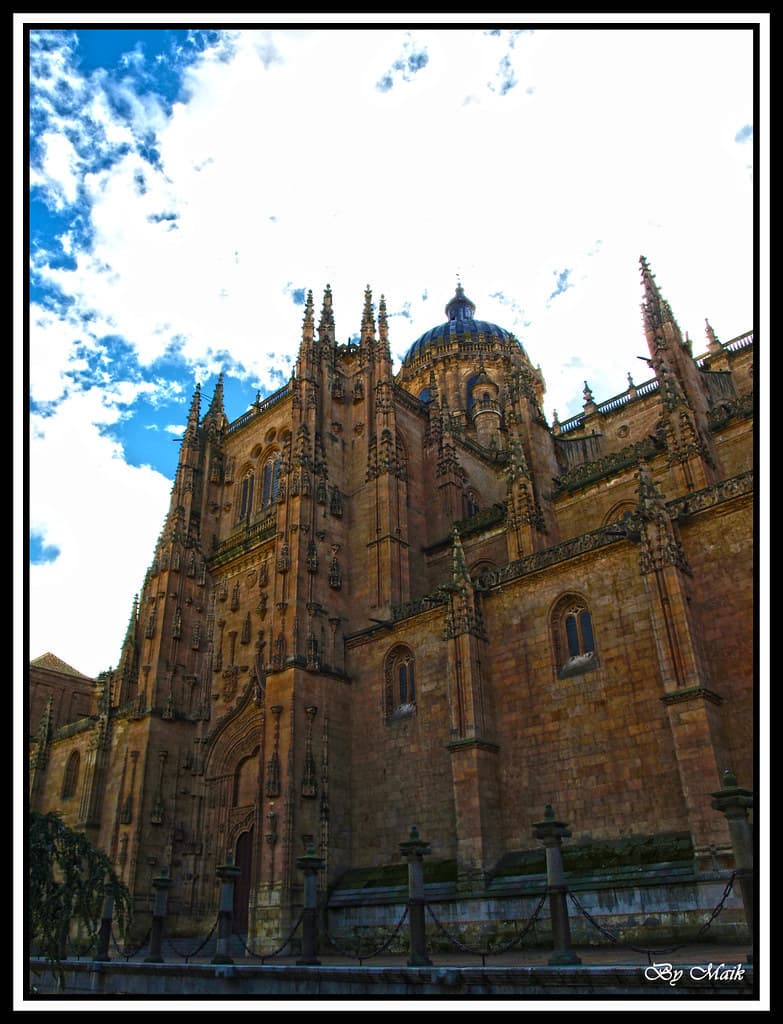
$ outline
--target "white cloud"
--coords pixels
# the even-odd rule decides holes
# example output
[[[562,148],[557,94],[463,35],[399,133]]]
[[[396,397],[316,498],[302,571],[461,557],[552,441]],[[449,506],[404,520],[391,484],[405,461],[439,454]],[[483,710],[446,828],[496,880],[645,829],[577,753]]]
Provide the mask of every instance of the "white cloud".
[[[92,192],[96,263],[111,269],[95,276],[95,262],[86,263],[80,292],[150,362],[174,334],[185,339],[184,355],[195,362],[231,339],[231,353],[261,379],[269,349],[259,344],[259,320],[275,339],[272,355],[293,354],[298,343],[298,321],[282,290],[292,274],[317,293],[330,282],[348,334],[355,329],[364,282],[385,293],[393,311],[442,274],[441,304],[447,300],[458,269],[482,316],[489,316],[483,295],[500,289],[530,309],[541,305],[555,268],[581,261],[596,238],[632,239],[626,259],[635,265],[652,222],[683,221],[678,237],[692,224],[695,248],[711,227],[695,217],[694,189],[711,187],[724,196],[727,183],[691,136],[709,133],[700,98],[706,91],[736,87],[736,70],[699,86],[703,68],[694,68],[692,44],[662,30],[658,50],[689,61],[699,118],[679,128],[671,115],[654,114],[617,80],[642,80],[657,68],[657,54],[641,33],[532,32],[510,50],[506,40],[476,32],[354,32],[274,37],[275,62],[259,60],[259,50],[271,45],[267,32],[236,35],[231,60],[209,54],[190,72],[188,104],[178,104],[157,137],[163,173],[157,174],[134,155],[85,181]],[[536,97],[491,95],[485,84],[501,57],[511,55],[536,88]],[[371,87],[380,72],[413,53],[428,53],[428,64],[400,85],[389,104]],[[656,84],[654,108],[684,100],[666,80]],[[430,325],[413,301],[410,338],[393,340],[399,349]],[[733,205],[747,207],[750,182],[732,182]],[[334,75],[335,60],[349,46],[363,57],[340,60],[341,75]],[[647,244],[648,254],[666,286],[666,267]],[[461,102],[466,91],[479,95],[483,101],[466,109]],[[143,172],[148,192],[135,195],[133,180]],[[155,212],[176,214],[176,221],[149,222]],[[530,325],[531,345],[542,326],[538,320]]]
[[[86,392],[72,393],[49,417],[31,416],[29,513],[31,534],[41,537],[45,547],[60,551],[55,560],[30,566],[31,613],[29,624],[30,657],[34,658],[49,651],[88,675],[116,665],[131,610],[133,596],[140,588],[168,506],[171,482],[150,468],[128,466],[118,443],[101,434],[101,427],[115,423],[121,412],[102,389],[94,388]]]
[[[79,180],[79,160],[77,152],[70,140],[65,135],[48,132],[39,140],[43,153],[40,174],[35,173],[31,176],[33,184],[43,186],[47,188],[56,208],[61,209],[67,204],[73,204],[77,199]]]
[[[141,368],[150,367],[174,344],[196,378],[219,371],[226,352],[258,387],[277,388],[298,348],[303,310],[292,301],[293,290],[312,288],[317,312],[326,283],[332,284],[338,340],[345,341],[359,329],[365,284],[387,299],[393,351],[400,356],[422,332],[441,322],[459,274],[478,316],[514,331],[547,380],[546,409],[564,419],[580,410],[585,379],[599,402],[625,389],[627,373],[646,379],[638,256],[645,254],[682,327],[701,347],[706,316],[724,341],[753,327],[752,148],[735,140],[753,120],[751,35],[733,30],[560,30],[493,36],[482,31],[414,27],[228,32],[188,68],[183,96],[168,113],[153,93],[135,93],[129,74],[141,64],[137,54],[118,82],[101,72],[84,81],[69,61],[70,43],[45,58],[52,74],[41,107],[50,111],[41,167],[32,177],[63,205],[84,194],[88,231],[67,231],[63,248],[75,258],[71,269],[36,266],[72,303],[62,319],[37,309],[31,326],[31,386],[34,399],[52,402],[68,390],[64,372],[85,368],[85,352],[97,352],[105,335],[118,335],[134,350]],[[169,487],[158,474],[125,465],[123,452],[99,432],[120,411],[112,385],[125,369],[108,354],[100,367],[110,391],[106,408],[89,392],[73,396],[40,426],[46,439],[32,443],[30,506],[40,530],[63,551],[57,562],[31,572],[31,622],[40,637],[77,584],[88,593],[104,579],[104,565],[92,550],[105,544],[132,519],[139,547],[113,573],[113,639],[118,644],[161,523]],[[61,657],[86,672],[105,666],[109,652],[93,662],[93,634],[74,638],[91,613],[79,613],[77,622],[63,618]],[[49,481],[69,477],[94,485],[77,511],[53,500]],[[54,115],[58,79],[82,105]],[[567,268],[569,288],[552,298],[557,274]],[[124,146],[128,151],[109,165],[94,160]],[[145,159],[140,140],[154,141],[155,165]],[[375,84],[389,72],[394,85],[384,93]],[[142,529],[137,513],[141,502],[150,518]],[[125,100],[121,118],[108,92]]]

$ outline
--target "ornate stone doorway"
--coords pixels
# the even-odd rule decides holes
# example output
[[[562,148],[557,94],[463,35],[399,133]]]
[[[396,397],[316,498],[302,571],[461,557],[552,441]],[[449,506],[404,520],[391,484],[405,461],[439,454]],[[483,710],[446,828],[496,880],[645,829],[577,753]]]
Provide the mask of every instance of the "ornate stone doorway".
[[[253,826],[249,830],[241,833],[236,842],[234,863],[240,869],[240,873],[235,882],[234,889],[233,916],[233,927],[235,932],[246,935],[248,931],[248,908],[252,869]]]

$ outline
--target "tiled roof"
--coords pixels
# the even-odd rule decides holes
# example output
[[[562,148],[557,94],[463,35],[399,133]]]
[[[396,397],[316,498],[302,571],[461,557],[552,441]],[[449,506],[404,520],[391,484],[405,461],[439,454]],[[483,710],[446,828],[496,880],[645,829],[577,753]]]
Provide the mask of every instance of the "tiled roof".
[[[50,652],[48,652],[34,659],[30,662],[31,666],[43,668],[52,671],[87,679],[91,678],[73,668]]]
[[[464,293],[460,284],[455,295],[444,309],[449,318],[447,322],[433,328],[421,335],[411,346],[403,359],[403,364],[407,366],[421,355],[426,355],[429,349],[454,341],[459,343],[478,340],[479,335],[483,335],[486,339],[495,338],[502,340],[516,340],[509,331],[492,323],[474,319],[475,305]]]

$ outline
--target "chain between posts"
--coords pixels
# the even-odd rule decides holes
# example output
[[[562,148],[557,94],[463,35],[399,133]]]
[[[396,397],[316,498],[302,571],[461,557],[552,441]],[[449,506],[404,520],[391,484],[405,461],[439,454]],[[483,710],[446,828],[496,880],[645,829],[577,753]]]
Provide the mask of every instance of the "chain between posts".
[[[74,958],[79,961],[84,956],[86,957],[97,945],[98,939],[97,934],[91,934],[89,945],[78,946],[69,940],[66,943],[66,955],[69,947],[74,950]]]
[[[392,941],[399,932],[408,915],[408,906],[406,905],[401,918],[388,938],[382,945],[371,952],[365,953],[353,953],[341,947],[339,943],[332,937],[325,926],[319,924],[319,929],[328,941],[340,954],[359,961],[360,966],[364,960],[371,959],[385,951],[390,946]]]
[[[216,918],[210,931],[200,945],[194,950],[187,954],[180,952],[169,937],[167,936],[165,940],[168,945],[176,955],[181,957],[187,963],[192,957],[197,955],[207,944],[214,933],[220,918]]]
[[[583,907],[574,893],[569,891],[568,896],[578,911],[593,927],[614,944],[648,956],[679,951],[701,938],[722,911],[733,887],[737,872],[733,872],[727,882],[720,900],[694,937],[687,942],[672,946],[655,948],[640,946],[624,941],[600,923]],[[451,935],[436,915],[430,904],[426,904],[426,909],[436,926],[448,941],[464,952],[481,957],[483,967],[487,956],[498,955],[508,951],[521,942],[536,922],[541,912],[548,893],[548,889],[543,892],[538,904],[523,930],[506,943],[491,950],[485,950],[473,947]],[[407,905],[399,921],[385,942],[374,950],[366,953],[354,953],[341,946],[324,925],[319,923],[319,929],[327,940],[340,954],[362,962],[373,958],[388,949],[407,918],[408,910]],[[260,953],[251,949],[244,941],[239,933],[233,933],[240,941],[247,954],[261,960],[276,956],[287,946],[301,924],[304,914],[303,910],[284,941],[274,952]],[[217,918],[210,931],[199,947],[187,954],[178,950],[169,937],[165,940],[171,949],[186,962],[205,947],[214,933],[218,923]],[[146,946],[150,936],[150,930],[142,941],[134,949],[121,948],[112,930],[111,937],[115,949],[127,961]]]
[[[240,933],[232,933],[234,937],[238,938],[243,948],[250,956],[261,960],[262,964],[265,959],[279,955],[289,944],[291,940],[297,931],[304,917],[304,910],[302,910],[297,920],[286,938],[280,946],[274,951],[267,953],[260,953],[253,950],[246,944]]]
[[[542,909],[549,890],[545,889],[534,912],[528,920],[525,928],[511,939],[495,948],[484,950],[472,947],[449,934],[446,928],[437,918],[430,904],[425,905],[428,913],[442,934],[452,943],[464,952],[482,957],[482,966],[485,966],[486,957],[492,955],[498,955],[511,949],[523,939],[534,925]]]
[[[130,949],[126,948],[121,948],[112,929],[111,936],[112,942],[116,951],[127,961],[143,949],[148,943],[151,933],[151,928],[150,928],[141,943],[135,947]]]
[[[646,954],[649,958],[654,955],[678,951],[691,945],[703,935],[721,912],[731,892],[737,872],[733,872],[726,885],[721,898],[708,919],[700,928],[694,937],[687,942],[672,946],[655,949],[638,946],[623,941],[599,923],[595,919],[581,904],[573,893],[569,891],[569,897],[577,909],[593,927],[612,942],[636,952]]]

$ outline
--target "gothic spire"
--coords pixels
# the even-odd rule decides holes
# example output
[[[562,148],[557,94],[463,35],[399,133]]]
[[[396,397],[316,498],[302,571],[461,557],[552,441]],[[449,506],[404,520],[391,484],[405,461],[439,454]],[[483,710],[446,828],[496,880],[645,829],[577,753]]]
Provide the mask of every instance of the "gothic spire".
[[[318,329],[319,339],[320,343],[334,343],[334,324],[333,305],[331,288],[330,284],[327,284],[324,293],[323,302]]]
[[[384,295],[381,295],[379,306],[378,324],[379,342],[379,348],[382,357],[391,360],[391,355],[389,345],[387,309]]]
[[[371,346],[375,339],[375,322],[373,314],[372,297],[372,293],[369,284],[365,287],[364,302],[361,325],[360,345],[364,346]]]
[[[139,603],[139,595],[135,593],[133,601],[132,609],[127,628],[123,646],[132,645],[135,641],[135,632],[138,621]]]
[[[99,675],[99,680],[100,692],[98,700],[98,713],[100,718],[108,718],[112,704],[114,674],[112,667]]]
[[[640,255],[640,262],[642,277],[642,283],[644,291],[644,300],[641,306],[645,326],[653,329],[665,323],[675,323],[670,305],[662,296],[645,257]]]
[[[312,378],[315,372],[319,346],[315,339],[314,312],[314,305],[312,291],[308,290],[306,298],[304,316],[302,324],[302,333],[298,356],[293,369],[293,378]],[[328,284],[326,289],[321,317],[318,329],[325,339],[329,336],[330,322],[333,323],[331,313],[331,296]]]
[[[39,722],[37,736],[37,749],[31,762],[31,806],[35,801],[35,797],[39,791],[42,781],[42,776],[45,772],[48,764],[49,750],[52,735],[53,697],[50,693]]]
[[[53,697],[50,693],[40,720],[38,730],[38,737],[39,750],[42,751],[47,747],[51,736],[51,725],[53,710]]]
[[[201,398],[201,385],[197,382],[191,402],[180,447],[177,470],[171,492],[173,502],[175,494],[181,492],[185,476],[191,463],[194,450],[199,448],[199,422]]]
[[[220,430],[226,422],[226,418],[224,408],[224,392],[223,387],[224,375],[222,370],[218,377],[210,404],[207,412],[201,425],[209,430]],[[199,387],[199,399],[200,397],[200,384]],[[194,440],[197,435],[193,434]],[[194,401],[194,408],[196,408]]]
[[[137,671],[136,660],[137,649],[136,644],[136,631],[138,626],[139,606],[139,595],[135,594],[132,609],[121,650],[117,673],[119,684],[118,703],[122,704],[127,701],[131,679],[135,676]]]
[[[224,375],[221,370],[218,378],[208,412],[208,416],[222,417],[224,414],[224,392],[223,387]]]
[[[445,634],[447,639],[452,639],[469,634],[485,639],[485,634],[480,604],[477,600],[476,593],[468,569],[458,530],[455,526],[452,531],[452,567],[451,578],[444,588],[449,595]]]
[[[530,473],[520,435],[516,425],[512,424],[510,428],[509,451],[509,459],[506,471],[509,481],[513,481],[521,479],[529,481],[530,477]],[[555,421],[557,416],[555,412]]]
[[[452,531],[452,583],[457,585],[472,584],[466,561],[464,551],[458,529],[455,526]]]
[[[201,384],[197,382],[191,402],[187,418],[185,432],[183,436],[183,448],[186,444],[192,444],[198,436],[198,430],[200,418]]]
[[[715,332],[708,319],[705,317],[705,331],[707,338],[707,348],[710,353],[716,352],[721,350],[722,346]]]
[[[305,304],[305,313],[303,321],[302,337],[304,342],[312,342],[314,335],[314,302],[311,288],[307,293]]]
[[[637,511],[641,524],[641,537],[640,566],[643,574],[663,569],[667,566],[674,565],[686,572],[689,572],[676,524],[669,515],[663,496],[656,485],[649,467],[644,461],[640,461],[636,477],[638,498]]]

